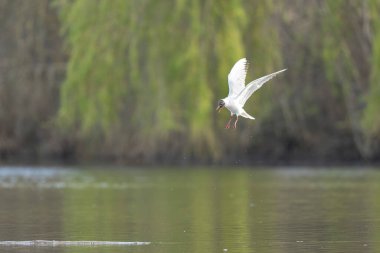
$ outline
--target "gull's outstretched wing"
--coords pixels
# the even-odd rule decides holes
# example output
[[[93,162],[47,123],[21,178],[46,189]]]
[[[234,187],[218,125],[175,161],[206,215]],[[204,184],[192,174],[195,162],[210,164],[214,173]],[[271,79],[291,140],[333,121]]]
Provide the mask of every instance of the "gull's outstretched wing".
[[[245,59],[247,58],[243,58],[238,61],[235,64],[231,70],[228,76],[229,92],[228,97],[234,97],[241,93],[245,86],[245,80],[247,72],[248,66],[249,65],[247,60]]]
[[[277,72],[264,76],[253,81],[248,84],[247,85],[240,93],[238,96],[238,101],[242,107],[244,105],[250,96],[257,90],[265,83],[274,77],[278,74],[282,72],[286,71],[286,69],[284,69]]]

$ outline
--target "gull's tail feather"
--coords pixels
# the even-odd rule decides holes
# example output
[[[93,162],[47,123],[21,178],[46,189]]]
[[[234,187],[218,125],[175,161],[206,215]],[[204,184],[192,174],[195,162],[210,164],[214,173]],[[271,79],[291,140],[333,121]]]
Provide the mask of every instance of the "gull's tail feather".
[[[243,111],[240,115],[243,117],[250,119],[255,120],[255,118],[247,113],[248,112]]]

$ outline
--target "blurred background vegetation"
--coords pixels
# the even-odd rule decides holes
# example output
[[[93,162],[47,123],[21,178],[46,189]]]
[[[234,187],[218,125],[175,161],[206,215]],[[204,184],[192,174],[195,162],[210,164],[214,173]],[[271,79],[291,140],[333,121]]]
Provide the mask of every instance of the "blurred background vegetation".
[[[37,161],[100,161],[136,164],[259,163],[349,163],[380,160],[380,36],[380,0],[286,0],[282,1],[252,0],[217,1],[213,0],[174,0],[166,1],[144,0],[0,0],[0,160],[4,162],[32,160]],[[288,68],[287,72],[269,83],[252,97],[246,106],[246,110],[256,117],[256,121],[241,120],[238,130],[225,130],[224,126],[229,116],[228,112],[215,113],[216,102],[228,94],[227,75],[235,62],[244,56],[251,60],[247,81],[283,68]]]

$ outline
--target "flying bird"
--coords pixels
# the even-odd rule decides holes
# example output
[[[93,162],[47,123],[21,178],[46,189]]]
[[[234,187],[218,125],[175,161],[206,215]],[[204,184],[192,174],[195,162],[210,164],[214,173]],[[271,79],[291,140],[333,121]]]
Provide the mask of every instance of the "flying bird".
[[[248,114],[243,108],[246,102],[253,93],[257,90],[265,83],[274,77],[278,74],[285,71],[286,69],[281,70],[277,72],[261,77],[245,85],[245,81],[249,64],[245,57],[235,63],[228,76],[229,93],[227,97],[218,101],[218,105],[216,109],[218,112],[224,107],[228,109],[231,113],[230,118],[226,126],[226,129],[229,129],[233,115],[236,115],[236,120],[234,124],[234,128],[236,128],[239,116],[254,120],[255,118]]]

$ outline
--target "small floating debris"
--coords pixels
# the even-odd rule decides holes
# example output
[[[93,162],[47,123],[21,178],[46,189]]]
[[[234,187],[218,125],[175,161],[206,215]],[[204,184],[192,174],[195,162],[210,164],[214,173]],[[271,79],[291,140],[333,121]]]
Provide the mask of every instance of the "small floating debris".
[[[149,242],[128,242],[106,241],[65,241],[45,240],[33,240],[29,241],[0,241],[0,246],[22,246],[45,247],[68,246],[131,246],[148,245],[151,243]]]

